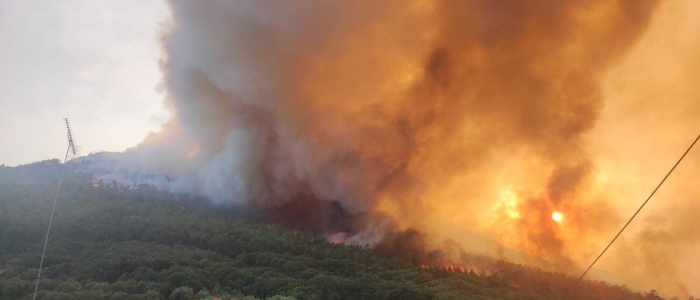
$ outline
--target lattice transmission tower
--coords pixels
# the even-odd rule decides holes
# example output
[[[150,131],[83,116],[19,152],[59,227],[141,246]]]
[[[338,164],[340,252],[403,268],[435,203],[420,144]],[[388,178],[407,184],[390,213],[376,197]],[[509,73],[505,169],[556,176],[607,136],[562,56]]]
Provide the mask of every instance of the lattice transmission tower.
[[[79,155],[79,148],[76,148],[74,141],[72,131],[68,119],[64,118],[65,125],[67,130],[68,147],[64,158],[63,165],[61,169],[61,174],[59,177],[57,188],[54,199],[50,218],[45,239],[38,273],[35,288],[33,299],[36,300],[37,293],[45,256],[48,241],[53,218],[60,189],[63,175],[65,170],[66,164],[69,157],[73,158]]]

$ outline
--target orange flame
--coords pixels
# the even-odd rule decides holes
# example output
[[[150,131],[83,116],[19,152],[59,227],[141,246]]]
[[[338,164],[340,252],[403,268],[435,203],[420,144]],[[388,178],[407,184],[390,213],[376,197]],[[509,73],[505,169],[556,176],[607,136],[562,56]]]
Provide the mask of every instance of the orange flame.
[[[466,273],[467,271],[465,267],[453,264],[440,265],[438,264],[433,265],[421,264],[421,269],[432,269],[446,271],[453,273]]]

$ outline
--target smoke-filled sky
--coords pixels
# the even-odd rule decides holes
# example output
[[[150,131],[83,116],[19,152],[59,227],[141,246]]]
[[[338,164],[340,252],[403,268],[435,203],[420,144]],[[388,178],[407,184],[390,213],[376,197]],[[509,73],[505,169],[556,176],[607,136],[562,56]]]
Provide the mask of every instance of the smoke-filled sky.
[[[170,176],[179,189],[193,189],[215,200],[253,209],[264,218],[315,231],[336,242],[374,245],[426,258],[414,252],[441,250],[440,258],[460,263],[459,251],[476,252],[574,274],[594,259],[700,131],[700,19],[693,14],[700,10],[700,2],[641,0],[595,1],[490,1],[486,0],[340,1],[312,1],[288,2],[242,1],[169,1],[170,15],[159,34],[163,107],[173,116],[139,145],[121,155],[124,160]],[[655,288],[674,294],[700,293],[694,279],[700,278],[700,232],[695,230],[700,224],[700,147],[693,152],[596,268],[591,276],[644,289]],[[108,126],[130,123],[129,117],[120,116]],[[561,213],[559,223],[552,219],[553,212]],[[133,111],[149,111],[137,103]]]
[[[63,157],[66,145],[62,117],[70,117],[76,131],[76,139],[84,154],[99,150],[121,151],[138,143],[152,130],[157,130],[167,115],[161,104],[163,96],[157,92],[156,85],[162,80],[157,63],[160,56],[158,30],[168,13],[166,4],[161,1],[140,1],[136,0],[116,1],[68,0],[49,1],[35,0],[20,1],[0,0],[0,164],[16,165],[45,159]]]

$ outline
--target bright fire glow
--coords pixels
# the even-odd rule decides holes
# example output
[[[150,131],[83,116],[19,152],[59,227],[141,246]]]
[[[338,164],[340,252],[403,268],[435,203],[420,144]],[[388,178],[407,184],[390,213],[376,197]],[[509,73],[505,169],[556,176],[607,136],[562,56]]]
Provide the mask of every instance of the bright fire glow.
[[[442,270],[454,273],[458,272],[462,273],[466,273],[467,271],[465,267],[451,264],[445,265],[432,265],[422,264],[421,267],[423,269],[433,269]]]
[[[556,222],[558,223],[562,221],[563,219],[563,215],[559,212],[556,211],[552,213],[552,219]]]

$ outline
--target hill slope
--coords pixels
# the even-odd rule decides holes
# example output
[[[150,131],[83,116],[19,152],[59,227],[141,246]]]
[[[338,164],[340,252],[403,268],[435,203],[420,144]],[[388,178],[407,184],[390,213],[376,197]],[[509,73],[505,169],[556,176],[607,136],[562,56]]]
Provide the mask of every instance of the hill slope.
[[[473,258],[491,262],[494,269],[484,274],[467,270],[463,272],[432,268],[424,269],[408,260],[380,250],[333,244],[306,233],[293,231],[241,217],[231,210],[211,204],[207,199],[188,195],[176,195],[145,186],[130,188],[102,182],[93,187],[90,174],[73,171],[68,165],[53,225],[38,299],[191,299],[196,292],[198,298],[221,297],[272,299],[559,299],[575,279],[563,275],[505,262],[494,262],[481,256]],[[0,299],[31,299],[52,202],[61,165],[56,159],[12,168],[0,166]],[[652,292],[643,294],[632,292],[625,287],[587,281],[579,286],[569,299],[662,299]]]

